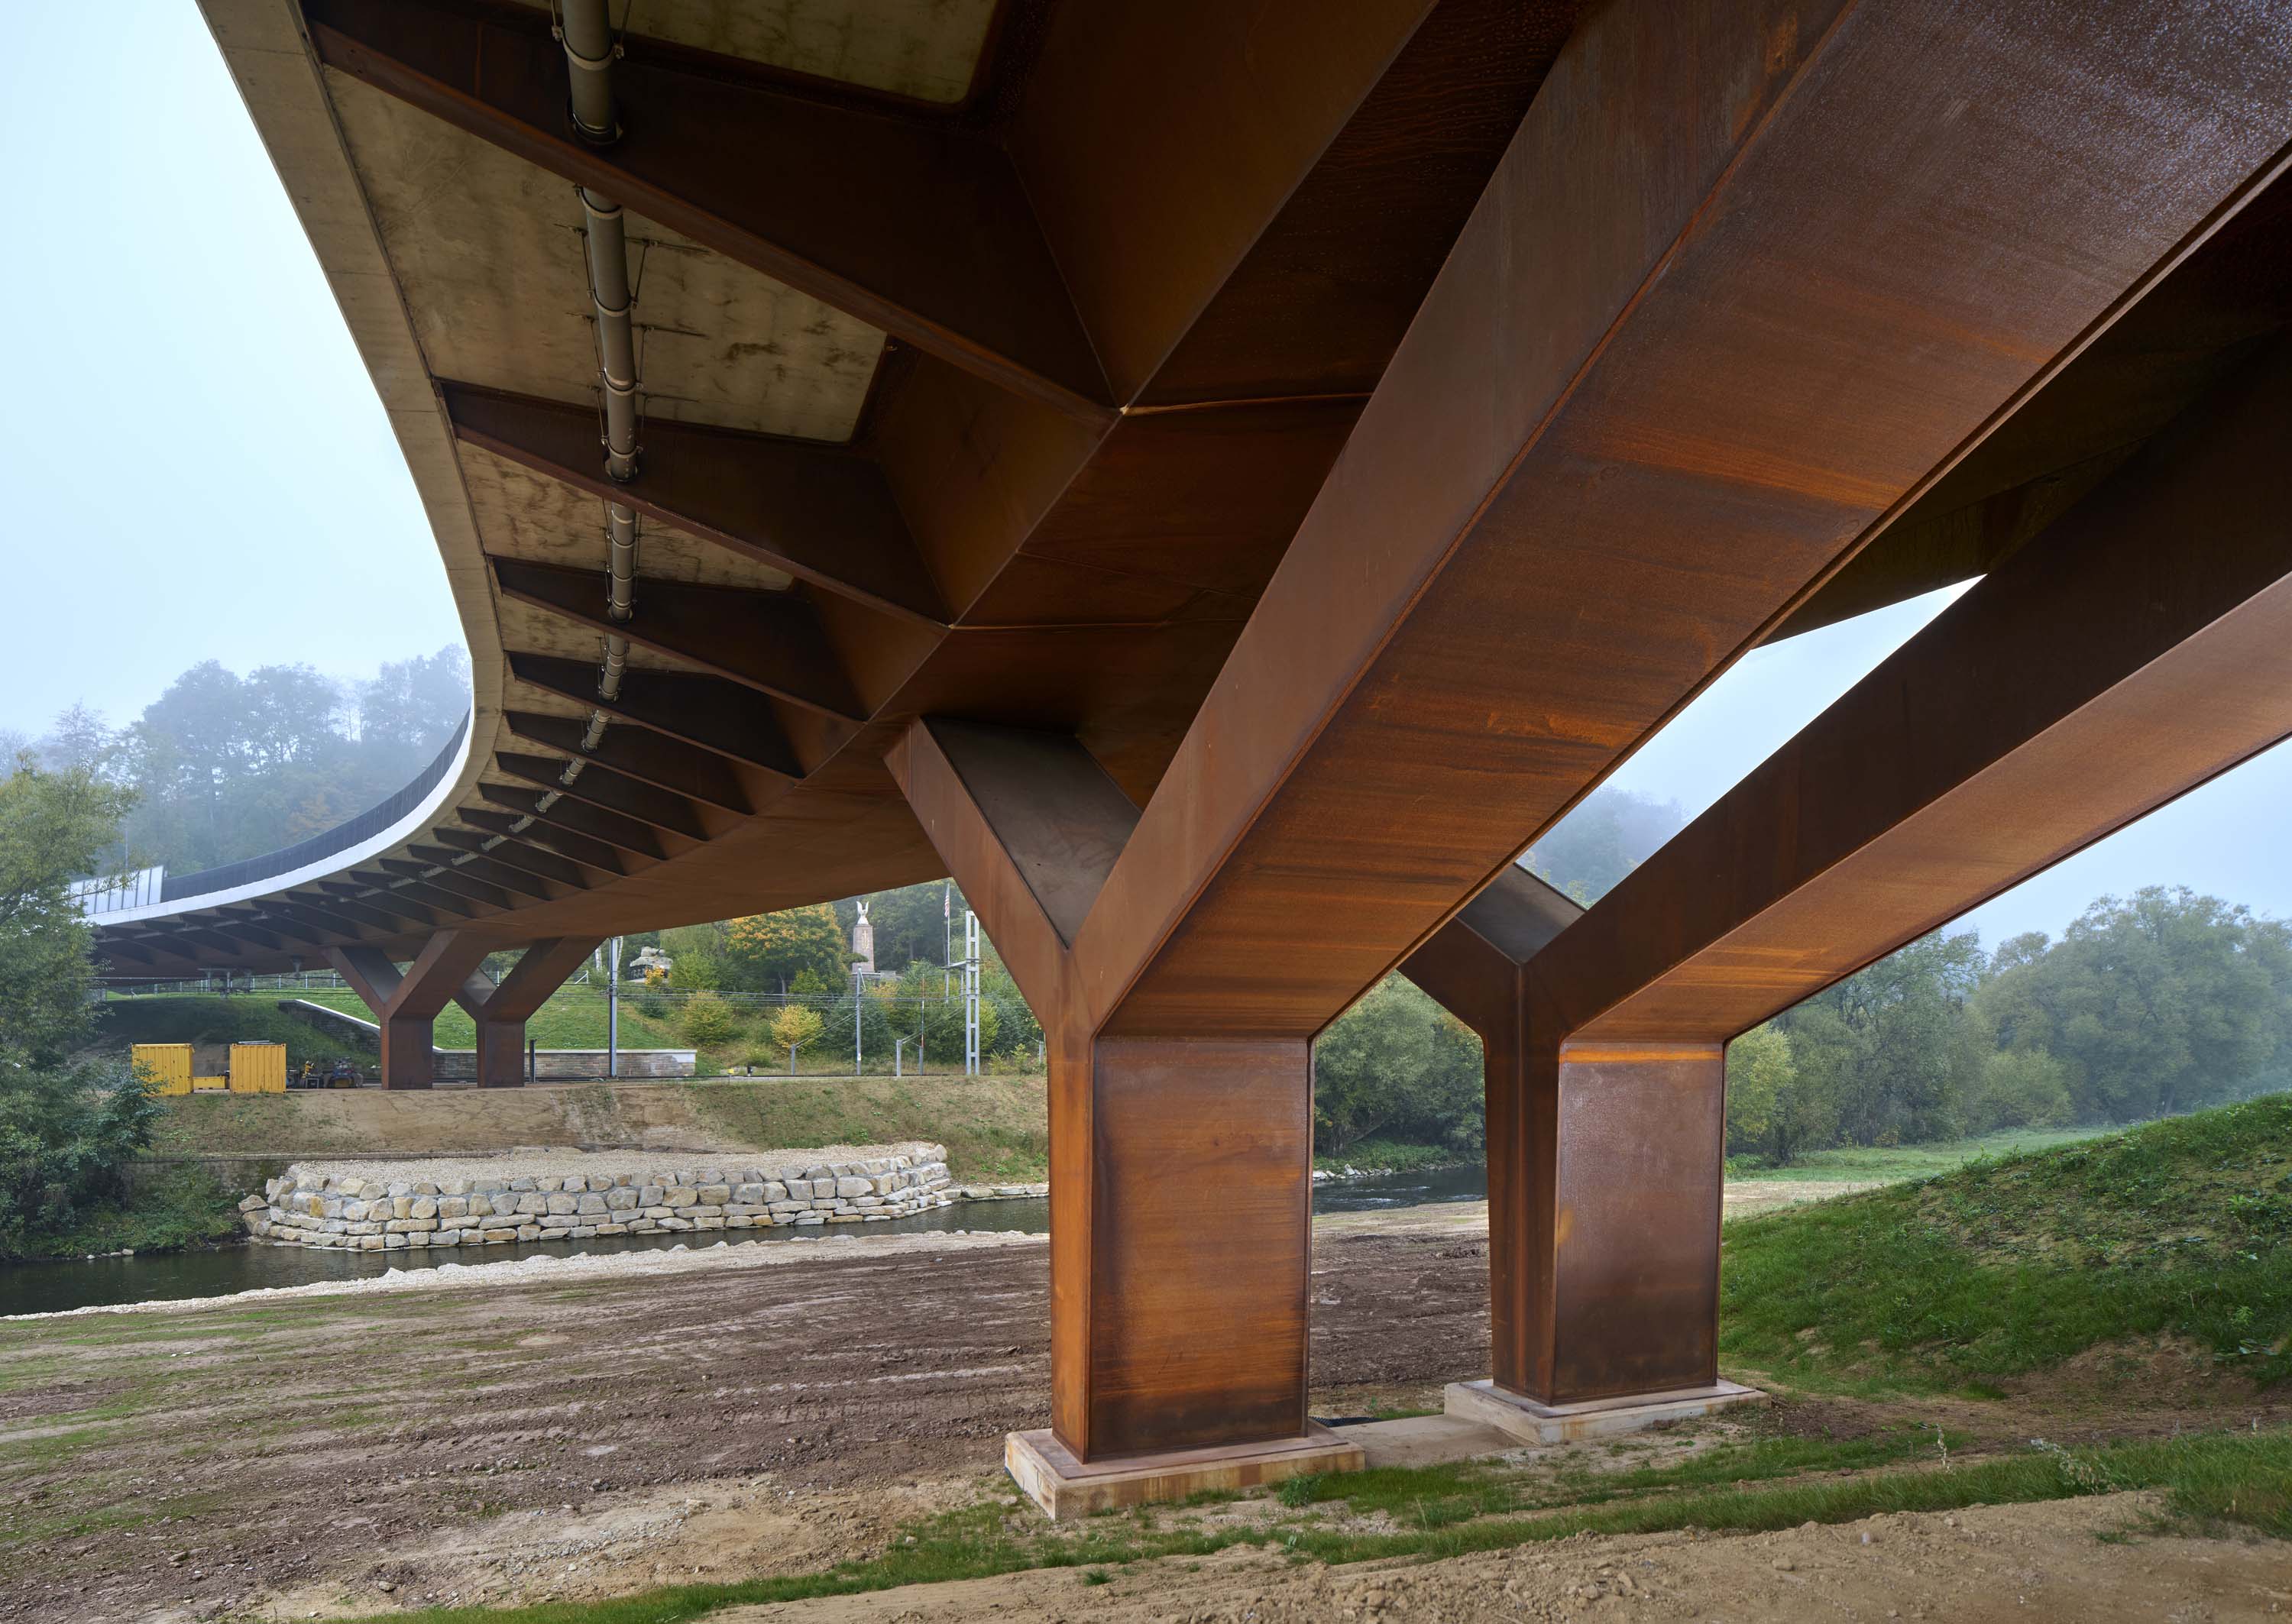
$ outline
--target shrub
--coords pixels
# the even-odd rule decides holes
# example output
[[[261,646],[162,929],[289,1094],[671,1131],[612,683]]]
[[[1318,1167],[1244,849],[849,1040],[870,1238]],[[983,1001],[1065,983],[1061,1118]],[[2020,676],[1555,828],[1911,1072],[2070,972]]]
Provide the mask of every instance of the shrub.
[[[680,1020],[684,1039],[697,1047],[719,1047],[734,1040],[741,1031],[737,1011],[714,992],[698,992],[687,1001]]]
[[[40,1240],[69,1232],[93,1208],[125,1200],[125,1164],[147,1146],[161,1108],[125,1065],[19,1070],[0,1084],[0,1253],[20,1253],[37,1247]]]

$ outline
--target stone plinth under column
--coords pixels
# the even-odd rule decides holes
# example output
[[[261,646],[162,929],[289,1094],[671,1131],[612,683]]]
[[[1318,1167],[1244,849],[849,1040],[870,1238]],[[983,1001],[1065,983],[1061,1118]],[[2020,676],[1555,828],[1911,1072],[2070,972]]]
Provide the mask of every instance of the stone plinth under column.
[[[1443,1390],[1446,1414],[1497,1428],[1528,1443],[1555,1444],[1634,1431],[1658,1423],[1700,1417],[1731,1406],[1764,1401],[1764,1392],[1724,1380],[1704,1386],[1549,1405],[1496,1387],[1491,1380],[1451,1383]]]
[[[1329,1428],[1308,1421],[1304,1435],[1298,1438],[1125,1456],[1086,1463],[1078,1460],[1048,1429],[1006,1434],[1005,1467],[1015,1483],[1055,1521],[1073,1520],[1100,1511],[1146,1503],[1175,1501],[1206,1491],[1231,1491],[1267,1485],[1303,1475],[1362,1470],[1363,1447]]]

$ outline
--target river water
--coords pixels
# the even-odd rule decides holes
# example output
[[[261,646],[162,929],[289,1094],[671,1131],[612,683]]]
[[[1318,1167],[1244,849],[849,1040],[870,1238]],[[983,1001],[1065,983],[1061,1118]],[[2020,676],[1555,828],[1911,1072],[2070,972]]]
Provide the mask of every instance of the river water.
[[[212,1250],[0,1266],[0,1315],[51,1313],[84,1306],[213,1297],[262,1288],[290,1286],[479,1261],[464,1248],[376,1254],[270,1245],[237,1244]],[[783,1227],[732,1233],[721,1237],[732,1245],[780,1243],[802,1237],[945,1231],[1047,1233],[1048,1202],[1039,1199],[960,1203],[910,1218],[867,1226]],[[1316,1212],[1359,1211],[1483,1199],[1486,1169],[1478,1165],[1322,1182],[1313,1192]],[[572,1244],[510,1244],[482,1249],[486,1264],[539,1254],[564,1256],[695,1248],[691,1234],[659,1234],[593,1239]]]

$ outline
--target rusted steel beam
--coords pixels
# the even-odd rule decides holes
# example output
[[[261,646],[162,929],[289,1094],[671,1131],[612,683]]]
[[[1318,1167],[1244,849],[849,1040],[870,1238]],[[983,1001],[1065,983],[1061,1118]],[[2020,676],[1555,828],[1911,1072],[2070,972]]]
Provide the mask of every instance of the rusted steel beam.
[[[490,560],[504,595],[605,633],[619,633],[635,643],[690,662],[718,676],[839,720],[860,720],[865,713],[811,605],[795,592],[752,591],[641,578],[635,583],[635,613],[627,622],[610,619],[597,572],[494,556]]]
[[[869,458],[843,447],[654,418],[645,424],[640,471],[625,484],[608,478],[599,457],[594,409],[448,382],[441,388],[458,438],[606,500],[632,505],[649,516],[788,574],[827,592],[921,625],[943,628],[949,615],[879,467]]]
[[[690,803],[680,797],[623,776],[593,762],[569,783],[562,780],[567,763],[560,760],[509,752],[496,752],[496,762],[509,775],[606,811],[630,817],[696,841],[710,838]]]
[[[318,886],[331,897],[328,906],[347,903],[360,910],[357,917],[368,921],[376,913],[405,921],[425,929],[438,923],[434,911],[379,885],[361,886],[322,881]]]
[[[883,106],[849,107],[810,86],[802,94],[722,58],[697,67],[691,54],[630,36],[612,70],[623,133],[609,148],[577,139],[567,112],[566,62],[543,13],[439,0],[305,0],[311,40],[322,62],[394,96],[969,372],[1069,414],[1101,419],[1109,412],[1107,385],[1009,157],[981,133],[941,119],[903,116]]]
[[[416,844],[408,845],[409,854],[418,861],[451,868],[455,872],[494,886],[505,892],[546,901],[557,895],[545,880],[518,867],[442,845]]]
[[[542,790],[481,782],[479,792],[488,800],[513,811],[606,843],[634,855],[660,862],[666,855],[658,833],[647,824],[563,797],[544,809],[541,805]]]
[[[629,778],[745,816],[754,812],[754,805],[722,758],[640,727],[608,728],[593,750],[583,748],[587,728],[579,720],[508,709],[503,719],[512,733],[556,752],[593,760]]]
[[[1570,1042],[1717,1041],[1736,1034],[2292,734],[2292,527],[2281,502],[2281,442],[2292,413],[2292,349],[2279,347],[2215,391],[1913,638],[1619,885],[1537,965],[1539,992]]]
[[[520,830],[520,817],[511,814],[465,807],[458,814],[463,821],[488,833],[512,837],[508,843],[533,842],[585,868],[617,878],[627,872],[618,854],[607,843],[537,821],[528,823]]]
[[[381,858],[378,864],[391,874],[454,894],[498,911],[511,905],[511,899],[504,890],[451,868],[401,859]]]
[[[504,835],[498,838],[468,830],[441,828],[434,832],[437,840],[457,852],[485,856],[531,876],[577,889],[587,889],[592,882],[579,865],[559,856]]]
[[[391,935],[401,934],[408,929],[394,909],[386,909],[362,900],[355,901],[332,896],[293,896],[286,899],[302,909],[301,916],[315,923],[327,924],[344,936],[359,936],[361,928]]]
[[[1593,13],[1562,54],[1107,882],[1076,950],[1103,968],[1103,1033],[1311,1033],[1402,959],[1665,719],[1791,611],[1854,547],[2030,396],[2244,199],[2292,134],[2292,74],[2202,20],[2094,28],[2038,0],[1985,9],[1979,28],[1942,12],[1740,0],[1682,19],[1660,8],[1610,6]],[[1957,86],[1980,82],[1985,94],[1946,118]],[[1302,932],[1328,943],[1306,962],[1287,948]],[[2248,110],[2216,141],[2221,106]]]
[[[376,896],[389,896],[394,908],[402,903],[411,903],[430,910],[433,917],[425,924],[441,923],[435,916],[442,913],[449,921],[464,921],[474,916],[475,907],[470,899],[386,872],[358,875],[359,879],[370,883]]]
[[[1186,1035],[1097,1042],[1081,1021],[1083,966],[1067,946],[1136,819],[1136,808],[1073,738],[928,718],[904,731],[887,764],[1045,1025],[1050,1073],[1053,1432],[1079,1459],[1299,1436],[1303,1431],[1311,1120],[1309,1055],[1302,1040],[1201,1041]],[[1206,1231],[1198,1214],[1214,1206],[1219,1221]]]
[[[684,672],[633,669],[625,672],[620,695],[609,701],[598,695],[595,666],[537,653],[513,652],[508,655],[512,677],[543,691],[606,711],[607,714],[737,761],[790,778],[802,777],[803,769],[770,705],[757,703],[748,687],[719,678]]]

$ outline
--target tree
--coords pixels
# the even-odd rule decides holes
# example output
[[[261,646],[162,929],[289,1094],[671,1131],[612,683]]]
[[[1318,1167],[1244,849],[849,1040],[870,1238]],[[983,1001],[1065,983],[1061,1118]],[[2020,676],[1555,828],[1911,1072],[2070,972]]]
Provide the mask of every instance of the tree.
[[[1367,1139],[1380,1136],[1476,1153],[1485,1140],[1481,1047],[1472,1033],[1412,984],[1396,976],[1386,977],[1320,1034],[1313,1049],[1314,1107],[1317,1149],[1337,1156]]]
[[[820,1037],[824,1024],[818,1012],[802,1004],[787,1004],[781,1008],[771,1023],[774,1041],[788,1052],[790,1073],[796,1070],[796,1055],[799,1049]]]
[[[1838,1132],[1858,1144],[1890,1144],[1948,1138],[1958,1131],[1965,1079],[1957,1023],[1983,968],[1977,938],[1969,933],[1949,937],[1937,933],[1919,939],[1797,1005],[1776,1019],[1791,1041],[1795,1070],[1810,1086],[1817,1116],[1835,1108]]]
[[[87,996],[93,982],[92,932],[67,893],[73,877],[93,873],[113,840],[130,797],[83,765],[52,772],[37,768],[27,756],[0,784],[0,1073],[55,1065],[85,1036],[90,1023]]]
[[[2017,937],[1992,959],[1992,974],[1973,1003],[1982,1048],[2043,1051],[2060,1063],[2076,1120],[2123,1122],[2194,1109],[2237,1097],[2284,1051],[2292,1015],[2292,927],[2187,889],[2151,887],[2127,898],[2099,897],[2054,945]]]
[[[1584,905],[1595,902],[1684,825],[1684,815],[1677,802],[1659,802],[1627,791],[1602,788],[1586,799],[1531,848],[1527,856],[1531,871]]]
[[[806,969],[815,972],[827,987],[839,985],[847,976],[851,953],[832,904],[821,904],[730,921],[727,928],[727,959],[738,985],[754,990],[779,991]]]
[[[467,655],[458,645],[449,645],[432,655],[383,663],[375,679],[359,687],[357,701],[358,733],[362,746],[401,762],[407,777],[437,754],[469,711],[470,671]]]

